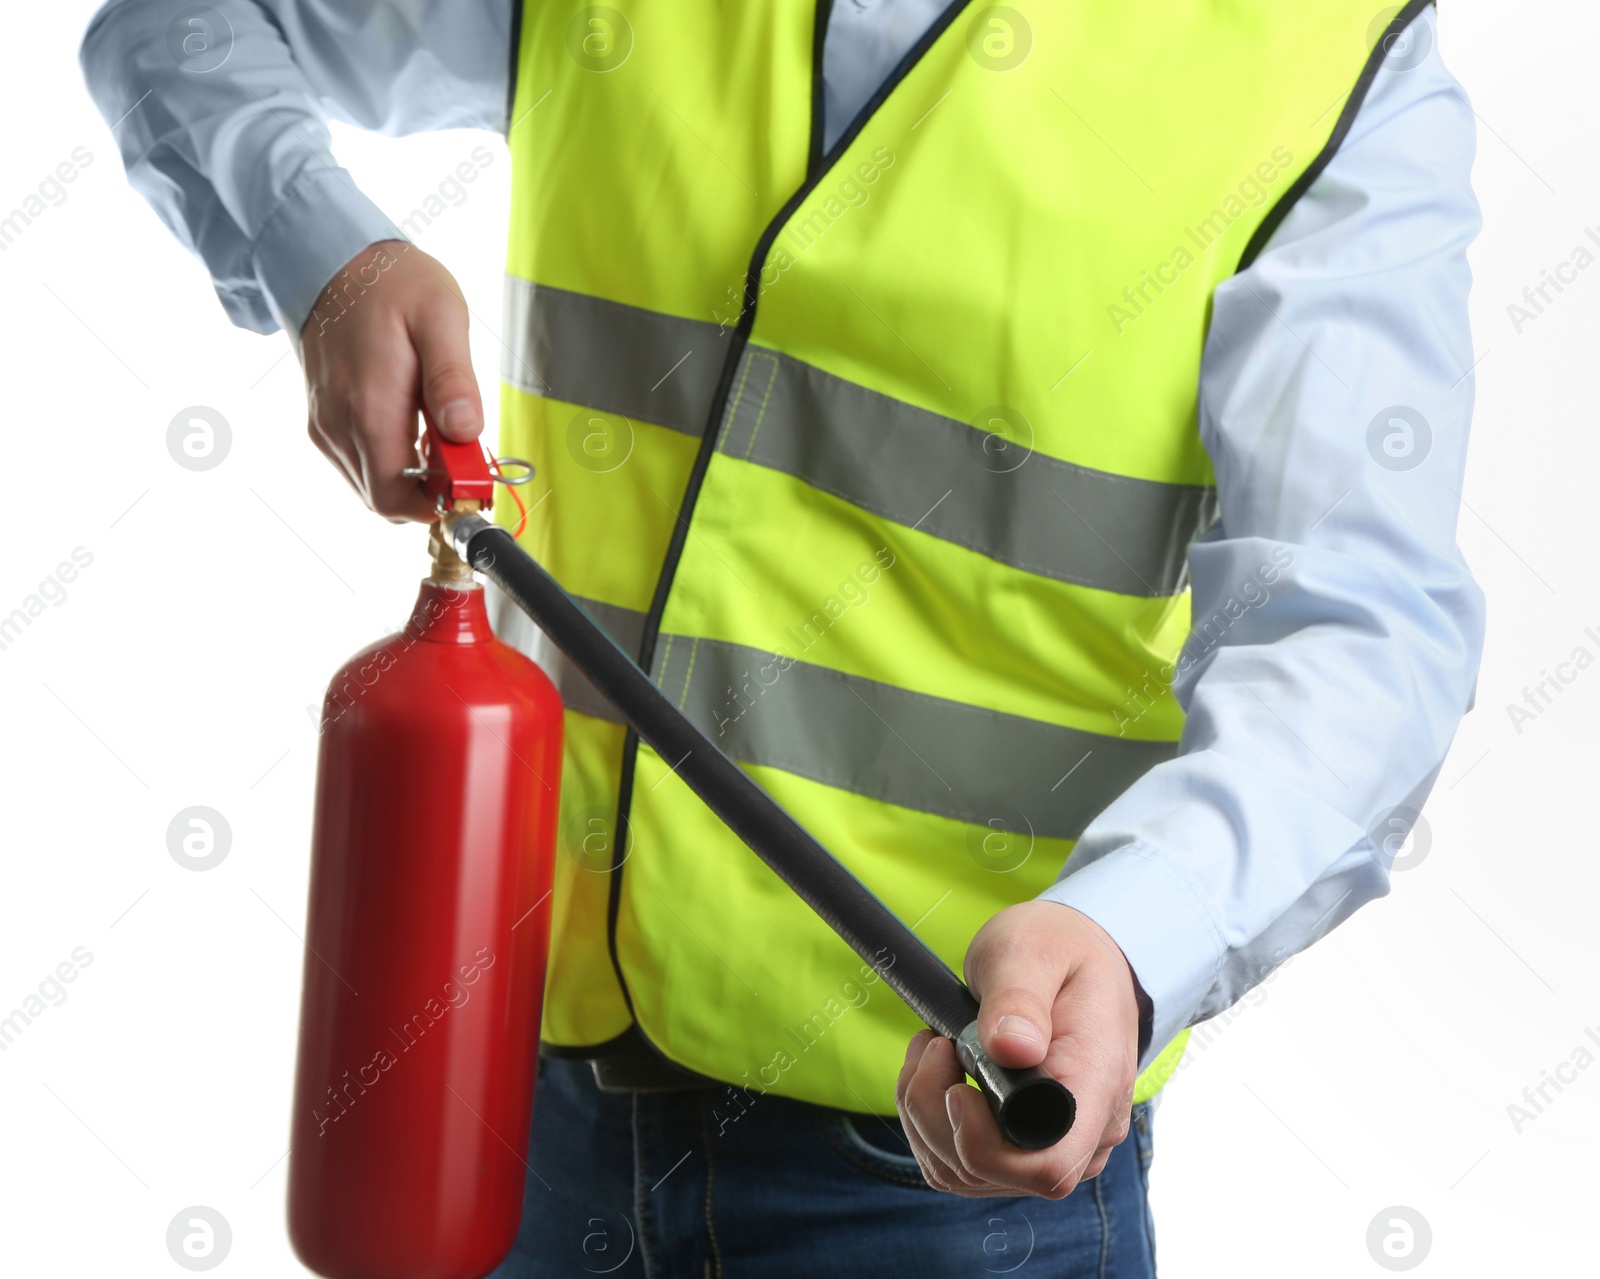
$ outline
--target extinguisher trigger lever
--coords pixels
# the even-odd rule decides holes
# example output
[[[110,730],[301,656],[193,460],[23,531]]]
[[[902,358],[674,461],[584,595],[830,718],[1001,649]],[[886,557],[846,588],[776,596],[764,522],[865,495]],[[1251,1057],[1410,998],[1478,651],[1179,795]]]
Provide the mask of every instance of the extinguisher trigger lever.
[[[459,503],[473,502],[486,511],[492,506],[494,483],[482,446],[478,441],[458,442],[445,440],[430,419],[426,420],[420,451],[422,466],[405,470],[404,474],[421,479],[426,493],[440,511],[456,508]]]

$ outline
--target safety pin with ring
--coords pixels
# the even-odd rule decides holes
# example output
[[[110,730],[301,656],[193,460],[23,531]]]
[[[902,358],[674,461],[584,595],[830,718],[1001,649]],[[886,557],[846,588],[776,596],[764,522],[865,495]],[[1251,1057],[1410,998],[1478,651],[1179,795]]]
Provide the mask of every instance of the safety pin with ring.
[[[535,477],[535,466],[525,459],[507,456],[494,458],[492,462],[492,472],[494,480],[508,486],[516,486],[528,483]],[[502,473],[503,468],[508,465],[524,468],[524,473],[517,476],[507,476]]]
[[[518,486],[528,483],[534,478],[536,469],[531,462],[517,457],[506,456],[491,459],[492,477],[495,481],[508,486]],[[405,478],[424,479],[431,473],[430,468],[422,466],[412,466],[401,469],[400,475]],[[524,473],[516,476],[508,476],[502,473],[503,468],[508,465],[524,468]]]

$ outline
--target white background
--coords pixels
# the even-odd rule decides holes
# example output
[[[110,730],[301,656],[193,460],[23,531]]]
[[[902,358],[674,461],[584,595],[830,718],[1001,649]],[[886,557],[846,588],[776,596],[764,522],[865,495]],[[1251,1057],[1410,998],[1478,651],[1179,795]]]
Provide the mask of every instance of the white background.
[[[307,710],[342,659],[400,622],[426,564],[422,533],[369,516],[306,439],[299,369],[285,342],[232,329],[205,277],[125,184],[112,137],[83,92],[74,54],[91,3],[9,6],[0,87],[0,212],[13,208],[79,145],[94,157],[68,193],[0,254],[0,357],[9,417],[1,463],[9,522],[0,569],[0,616],[17,606],[80,545],[94,560],[0,657],[5,807],[0,1016],[81,946],[93,956],[66,992],[0,1054],[0,1273],[30,1276],[172,1275],[167,1223],[188,1204],[215,1207],[232,1225],[233,1249],[220,1274],[296,1275],[283,1228],[286,1132],[297,1007],[315,735]],[[1472,253],[1479,403],[1459,537],[1492,609],[1480,691],[1426,811],[1432,851],[1379,902],[1285,969],[1197,1046],[1160,1107],[1153,1178],[1162,1270],[1169,1276],[1378,1276],[1366,1232],[1379,1211],[1398,1204],[1422,1213],[1434,1237],[1422,1275],[1591,1274],[1600,1266],[1594,1199],[1600,1067],[1586,1070],[1518,1133],[1506,1109],[1600,1026],[1593,793],[1600,668],[1586,670],[1542,716],[1516,733],[1505,707],[1581,643],[1600,657],[1593,490],[1600,461],[1592,396],[1600,269],[1588,270],[1518,336],[1506,306],[1600,225],[1593,65],[1600,11],[1570,3],[1533,20],[1518,7],[1457,0],[1443,14],[1442,49],[1480,114],[1477,189],[1486,227]],[[509,164],[499,140],[461,132],[393,142],[342,131],[338,153],[383,208],[403,219],[480,143],[495,161],[417,242],[456,272],[474,312],[473,347],[492,421]],[[168,822],[192,804],[220,810],[233,832],[229,856],[205,874],[181,868],[167,852]],[[167,424],[187,405],[214,407],[233,432],[224,464],[195,474],[167,454]]]

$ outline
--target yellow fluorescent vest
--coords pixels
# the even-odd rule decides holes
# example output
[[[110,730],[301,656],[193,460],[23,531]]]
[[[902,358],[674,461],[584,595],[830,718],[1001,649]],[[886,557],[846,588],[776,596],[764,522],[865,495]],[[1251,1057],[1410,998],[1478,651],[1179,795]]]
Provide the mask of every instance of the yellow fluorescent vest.
[[[1111,1],[952,7],[828,155],[820,150],[819,35],[826,12],[800,0],[737,4],[636,0],[621,9],[525,3],[509,138],[514,164],[501,448],[536,464],[523,543],[644,664],[661,687],[956,970],[981,923],[1054,882],[1087,822],[1147,769],[1175,754],[1183,717],[1164,684],[1189,627],[1184,548],[1214,517],[1213,475],[1197,431],[1197,381],[1213,289],[1254,254],[1339,142],[1389,40],[1422,6],[1374,21],[1370,3],[1182,0],[1152,11]],[[635,1027],[673,1061],[714,1078],[845,1109],[886,1113],[914,1015],[729,833],[575,673],[561,671],[567,738],[545,1046],[587,1055]],[[1181,1036],[1140,1078],[1141,1100],[1160,1088],[1182,1052]]]

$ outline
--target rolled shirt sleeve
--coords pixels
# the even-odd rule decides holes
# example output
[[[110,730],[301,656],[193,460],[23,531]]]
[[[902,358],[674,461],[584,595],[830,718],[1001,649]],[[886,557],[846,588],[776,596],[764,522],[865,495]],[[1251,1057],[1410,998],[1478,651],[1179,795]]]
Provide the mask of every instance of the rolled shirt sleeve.
[[[406,238],[332,157],[329,118],[392,134],[451,127],[503,128],[509,73],[510,0],[437,0],[411,5],[348,5],[329,0],[215,0],[198,13],[155,0],[111,0],[90,21],[79,55],[91,96],[114,132],[130,182],[210,273],[223,307],[235,325],[267,334],[281,327],[296,336],[323,285],[364,247],[377,240]]]
[[[1430,790],[1473,694],[1483,640],[1484,601],[1454,541],[1473,394],[1466,251],[1480,224],[1470,181],[1475,121],[1462,89],[1440,61],[1431,11],[1412,37],[1429,45],[1424,59],[1409,44],[1382,68],[1341,149],[1290,213],[1257,260],[1218,288],[1199,381],[1199,425],[1217,475],[1221,520],[1189,549],[1194,626],[1172,674],[1173,692],[1188,715],[1178,755],[1134,783],[1086,829],[1058,882],[1041,895],[1087,913],[1119,943],[1153,1006],[1144,1066],[1185,1027],[1217,1014],[1368,901],[1387,893],[1397,840]]]

